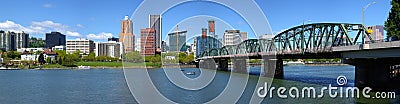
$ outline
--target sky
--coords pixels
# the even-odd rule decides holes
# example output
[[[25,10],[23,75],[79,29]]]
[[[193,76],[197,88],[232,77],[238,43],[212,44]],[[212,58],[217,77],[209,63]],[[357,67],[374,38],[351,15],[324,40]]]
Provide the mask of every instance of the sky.
[[[188,38],[201,34],[201,28],[207,28],[207,20],[211,19],[215,20],[216,29],[216,33],[221,39],[224,30],[233,29],[249,32],[249,38],[254,38],[258,35],[267,34],[274,34],[286,29],[305,23],[318,23],[323,22],[346,23],[361,23],[361,14],[362,7],[375,0],[257,0],[251,1],[239,0],[232,4],[237,6],[224,5],[219,2],[210,2],[206,0],[196,0],[189,2],[184,2],[171,6],[163,6],[172,1],[184,1],[182,0],[171,0],[167,1],[163,0],[97,0],[36,0],[32,3],[25,0],[2,0],[2,9],[0,9],[0,30],[11,31],[23,31],[30,34],[31,37],[45,38],[45,33],[52,31],[58,31],[68,36],[66,40],[71,40],[77,38],[87,38],[96,41],[106,41],[106,37],[117,37],[121,30],[120,22],[125,15],[131,16],[134,24],[134,33],[138,38],[140,35],[140,28],[148,28],[148,14],[162,14],[162,40],[167,40],[166,36],[179,25],[179,30],[188,30]],[[365,25],[383,25],[387,17],[391,7],[390,0],[376,0],[376,4],[370,6],[365,13]],[[256,26],[251,22],[254,18],[261,19],[266,19],[269,23],[260,22],[261,26]],[[260,10],[264,16],[255,15],[259,12],[252,10]],[[258,5],[257,7],[246,3],[254,3]],[[258,32],[253,30],[265,30],[265,31]],[[227,0],[218,0],[222,2]]]

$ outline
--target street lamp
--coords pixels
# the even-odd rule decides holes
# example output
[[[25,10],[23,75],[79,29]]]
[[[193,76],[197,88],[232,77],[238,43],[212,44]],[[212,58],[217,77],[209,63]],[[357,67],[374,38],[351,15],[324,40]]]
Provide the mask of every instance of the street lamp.
[[[375,0],[374,2],[372,2],[368,4],[362,8],[362,23],[364,26],[364,18],[365,10],[370,6],[374,4],[376,4]]]
[[[364,18],[365,10],[370,6],[374,4],[376,4],[376,2],[374,1],[368,4],[362,8],[362,25],[365,30],[364,23]],[[362,44],[364,44],[365,33],[363,31],[362,38]]]

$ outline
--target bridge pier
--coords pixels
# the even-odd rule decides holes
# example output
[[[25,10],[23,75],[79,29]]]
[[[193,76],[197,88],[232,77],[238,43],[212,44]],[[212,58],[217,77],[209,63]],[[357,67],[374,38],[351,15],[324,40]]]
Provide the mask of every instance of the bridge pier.
[[[232,72],[247,74],[248,74],[247,67],[247,65],[246,58],[231,58],[232,64]]]
[[[218,68],[216,69],[223,71],[227,71],[228,69],[228,59],[216,59],[216,61],[218,64]]]
[[[204,60],[200,60],[199,63],[199,68],[210,69],[216,70],[217,68],[216,69],[216,64],[214,60],[212,59],[206,59]]]
[[[264,56],[263,59],[263,69],[264,71],[263,76],[266,77],[274,78],[283,79],[284,74],[283,69],[283,60],[280,58],[278,58],[270,56]]]
[[[390,66],[394,64],[392,63],[397,61],[390,59],[368,59],[364,58],[366,59],[346,59],[345,58],[344,63],[352,65],[356,66],[355,67],[355,81],[354,83],[356,87],[362,88],[366,87],[370,87],[375,90],[384,90],[393,88],[398,85],[392,81],[391,82],[390,71]]]

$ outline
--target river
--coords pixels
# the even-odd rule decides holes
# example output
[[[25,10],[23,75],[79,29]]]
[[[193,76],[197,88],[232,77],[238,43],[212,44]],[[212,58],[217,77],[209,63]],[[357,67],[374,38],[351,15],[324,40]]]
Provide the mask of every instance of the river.
[[[39,103],[43,104],[64,103],[103,103],[108,104],[137,103],[140,94],[133,92],[134,98],[132,95],[125,79],[124,70],[120,69],[92,69],[88,70],[0,70],[0,103]],[[222,72],[218,71],[212,81],[206,86],[199,90],[192,90],[184,89],[172,83],[166,75],[165,71],[161,69],[148,69],[148,74],[156,88],[165,98],[178,103],[205,103],[219,96],[227,86],[227,82],[232,78],[238,78],[241,80],[246,80],[241,78],[247,78],[247,80],[246,89],[243,89],[243,94],[238,99],[237,103],[249,103],[257,82],[259,81],[257,76],[244,77],[240,74],[232,74],[228,72]],[[354,86],[354,75],[355,71],[353,66],[284,66],[284,80],[274,80],[273,86],[279,87],[280,86],[288,87],[293,86],[310,86],[317,87],[332,85],[337,87],[336,78],[341,75],[346,77],[348,81],[345,86]],[[355,103],[355,99],[335,99],[331,98],[313,99],[296,99],[290,98],[284,99],[275,97],[273,98],[265,98],[262,103],[351,103]],[[196,79],[203,73],[208,72],[195,68],[185,68],[182,70],[183,74],[190,72],[195,72],[195,75],[185,75],[190,79]],[[253,73],[258,71],[261,67],[250,67],[250,71]],[[385,101],[386,102],[398,102],[398,98]],[[187,82],[195,85],[198,82]],[[153,97],[149,97],[145,99],[157,99]]]

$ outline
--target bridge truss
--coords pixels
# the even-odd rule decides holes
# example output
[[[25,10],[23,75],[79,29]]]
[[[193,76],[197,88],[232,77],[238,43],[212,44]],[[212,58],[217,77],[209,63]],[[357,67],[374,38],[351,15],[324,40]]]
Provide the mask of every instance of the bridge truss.
[[[276,52],[279,54],[294,54],[315,53],[332,52],[333,47],[357,45],[367,43],[373,43],[375,42],[367,31],[366,27],[360,24],[336,23],[313,23],[294,27],[281,32],[277,34],[274,38],[270,39],[252,39],[246,40],[237,45],[227,46],[222,47],[204,51],[199,57],[199,58],[207,56],[219,56],[240,54],[261,53],[272,52]]]

